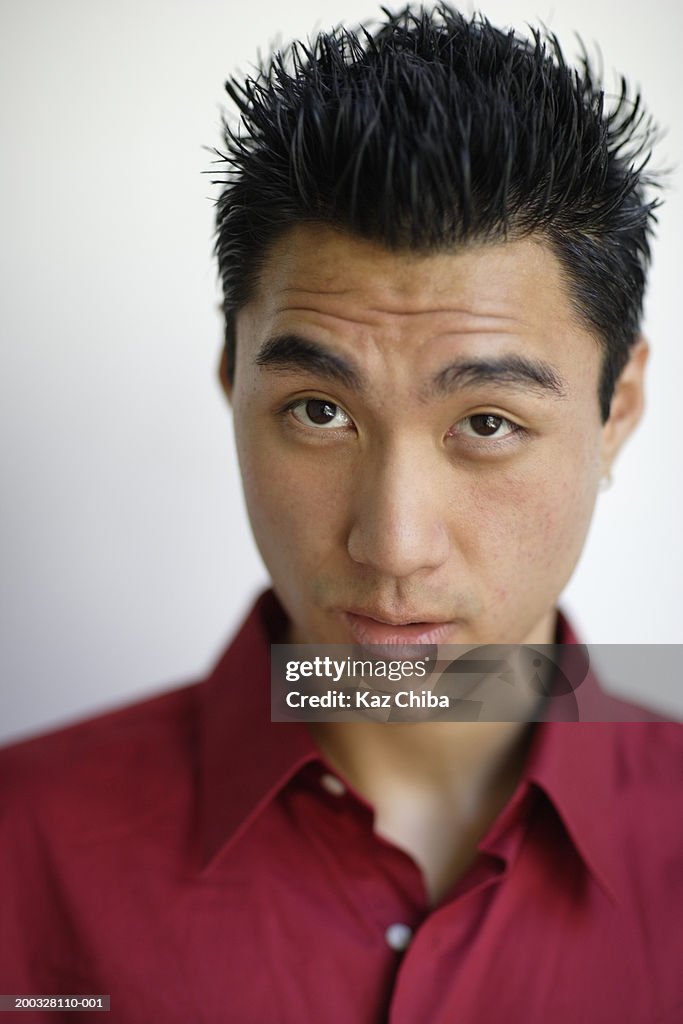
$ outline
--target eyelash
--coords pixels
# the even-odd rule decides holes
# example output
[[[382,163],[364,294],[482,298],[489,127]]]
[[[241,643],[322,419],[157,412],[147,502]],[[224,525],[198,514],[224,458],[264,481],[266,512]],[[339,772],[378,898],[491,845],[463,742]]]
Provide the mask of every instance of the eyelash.
[[[460,424],[465,423],[477,417],[492,417],[501,421],[500,425],[510,428],[507,433],[500,437],[471,434],[461,434],[468,442],[478,443],[483,442],[487,447],[505,442],[516,435],[528,435],[528,431],[518,423],[498,413],[487,410],[483,411],[471,414],[460,420],[447,432],[447,436],[455,436],[459,433],[456,429]],[[519,436],[518,440],[523,439]]]
[[[287,404],[280,412],[284,415],[293,414],[294,409],[300,406],[303,406],[310,402],[315,401],[327,404],[344,413],[348,418],[351,423],[353,423],[352,417],[337,402],[333,402],[320,396],[313,395],[297,399]],[[345,430],[345,427],[335,428],[320,426],[318,428],[302,423],[292,415],[297,425],[305,429],[314,431],[318,433],[334,433],[340,430]]]
[[[511,428],[507,434],[500,438],[492,437],[488,438],[484,436],[460,435],[462,443],[476,448],[480,451],[484,448],[490,450],[510,443],[513,438],[518,442],[528,440],[529,430],[507,417],[495,411],[486,409],[475,413],[472,413],[458,421],[450,428],[446,436],[455,437],[459,433],[454,429],[460,424],[479,416],[491,416],[501,420],[501,424]],[[294,420],[298,427],[310,432],[320,434],[328,433],[334,435],[348,428],[313,427],[302,423],[293,416],[294,409],[312,401],[317,401],[329,404],[344,413],[353,425],[353,419],[339,403],[328,400],[317,395],[313,395],[293,400],[280,409],[278,413],[281,417]]]

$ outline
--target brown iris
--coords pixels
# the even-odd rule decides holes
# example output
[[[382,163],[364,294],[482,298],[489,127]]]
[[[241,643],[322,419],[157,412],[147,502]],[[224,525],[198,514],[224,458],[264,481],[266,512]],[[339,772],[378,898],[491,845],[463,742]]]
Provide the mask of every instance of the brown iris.
[[[327,401],[318,399],[311,399],[306,402],[305,407],[306,414],[310,420],[318,425],[327,425],[336,415],[339,407]]]
[[[502,417],[490,414],[476,414],[469,418],[473,430],[481,436],[490,436],[496,433],[504,421]]]

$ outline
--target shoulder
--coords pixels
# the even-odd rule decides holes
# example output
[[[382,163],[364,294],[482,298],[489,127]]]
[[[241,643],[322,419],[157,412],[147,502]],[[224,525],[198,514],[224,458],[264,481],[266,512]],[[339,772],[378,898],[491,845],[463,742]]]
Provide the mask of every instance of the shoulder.
[[[616,784],[620,788],[629,790],[655,786],[657,790],[667,792],[670,788],[679,789],[683,778],[683,724],[669,721],[655,721],[637,722],[617,722],[612,726],[615,757]]]
[[[665,827],[669,821],[680,835],[683,843],[683,817],[675,811],[679,806],[681,785],[683,778],[683,723],[658,722],[622,722],[613,724],[614,764],[614,784],[616,796],[628,805],[643,823],[643,815],[649,815],[659,827]]]
[[[55,829],[66,839],[71,832],[96,831],[114,822],[143,814],[167,794],[171,785],[184,775],[193,756],[196,713],[200,683],[193,683],[98,716],[0,749],[0,823],[10,821],[15,833],[20,820]]]
[[[619,856],[632,880],[647,887],[653,884],[665,895],[668,883],[674,883],[679,896],[683,896],[683,817],[680,813],[681,783],[683,779],[683,724],[668,722],[624,722],[613,725],[613,803],[610,826],[619,835]]]

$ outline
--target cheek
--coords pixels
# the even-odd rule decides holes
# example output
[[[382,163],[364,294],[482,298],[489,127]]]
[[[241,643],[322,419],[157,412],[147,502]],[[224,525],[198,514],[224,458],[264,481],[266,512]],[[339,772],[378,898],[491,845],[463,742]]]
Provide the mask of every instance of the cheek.
[[[527,531],[523,551],[528,563],[537,566],[539,571],[561,577],[563,586],[579,558],[591,520],[594,502],[589,490],[566,481],[558,481],[555,492],[544,494],[529,504],[526,519],[531,526],[531,531]]]
[[[484,498],[479,492],[474,502],[477,527],[474,536],[472,556],[475,562],[488,567],[492,576],[505,591],[518,590],[521,584],[532,589],[546,581],[559,592],[569,577],[580,555],[590,522],[595,501],[595,459],[590,452],[581,452],[559,460],[550,459],[543,465],[503,474],[488,490]]]
[[[281,446],[249,441],[247,436],[238,436],[238,453],[246,503],[256,542],[269,568],[273,560],[292,562],[298,565],[321,561],[343,533],[345,488],[343,467],[335,466],[334,460],[283,451]]]

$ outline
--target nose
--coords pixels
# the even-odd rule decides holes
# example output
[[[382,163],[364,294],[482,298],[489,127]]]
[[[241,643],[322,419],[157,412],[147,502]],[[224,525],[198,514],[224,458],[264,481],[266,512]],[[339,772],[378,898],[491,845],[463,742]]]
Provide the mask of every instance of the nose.
[[[387,577],[404,578],[425,570],[432,570],[444,564],[448,557],[450,547],[440,475],[434,462],[439,459],[437,453],[425,453],[420,445],[408,442],[401,446],[385,447],[358,472],[347,550],[352,559]]]

